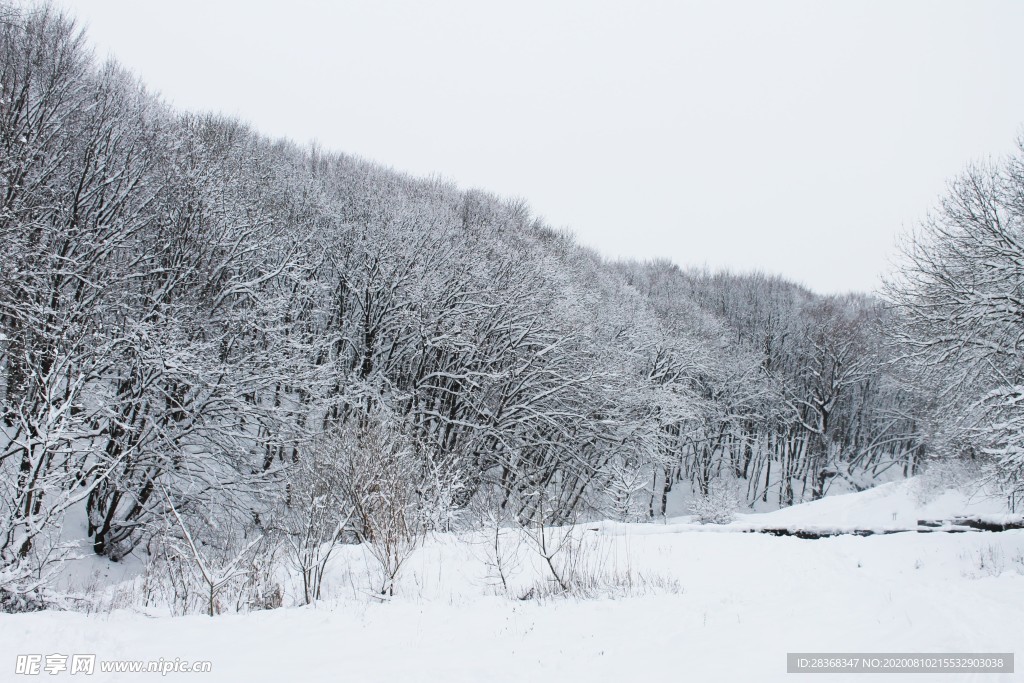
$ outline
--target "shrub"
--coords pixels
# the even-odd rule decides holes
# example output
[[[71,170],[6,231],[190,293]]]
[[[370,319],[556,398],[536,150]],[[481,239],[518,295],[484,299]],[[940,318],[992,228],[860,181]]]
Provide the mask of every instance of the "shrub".
[[[739,491],[737,483],[732,479],[716,478],[709,483],[707,493],[697,495],[690,506],[691,512],[696,515],[700,523],[726,524],[733,520],[735,512],[739,506]]]

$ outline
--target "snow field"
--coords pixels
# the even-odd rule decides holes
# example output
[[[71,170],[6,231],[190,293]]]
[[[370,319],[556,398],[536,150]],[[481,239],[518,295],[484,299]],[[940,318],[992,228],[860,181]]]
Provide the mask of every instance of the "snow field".
[[[508,591],[496,576],[487,531],[429,537],[405,565],[394,598],[379,598],[371,588],[376,578],[373,563],[358,545],[341,547],[331,561],[324,599],[315,605],[219,616],[153,616],[125,610],[93,614],[50,612],[0,617],[0,671],[13,671],[16,653],[95,653],[102,659],[184,659],[213,661],[213,672],[200,677],[213,681],[588,681],[678,680],[683,681],[779,681],[793,678],[785,673],[785,652],[1024,652],[1024,633],[1020,628],[1024,598],[1024,531],[843,536],[814,540],[749,533],[695,533],[679,524],[580,524],[572,537],[581,591],[555,597],[540,590],[552,584],[550,571],[526,538],[507,529],[503,535]],[[900,484],[757,516],[768,526],[781,522],[864,525],[896,505],[898,511],[966,512],[966,500],[949,493],[923,504],[912,501],[912,484]],[[135,681],[155,674],[94,675],[93,680]],[[1014,677],[945,675],[942,680],[1010,680]],[[860,680],[855,676],[814,675],[814,681]],[[906,680],[906,675],[874,674],[871,681]],[[557,541],[567,530],[552,530],[550,540]],[[169,674],[170,679],[198,678],[193,674]]]

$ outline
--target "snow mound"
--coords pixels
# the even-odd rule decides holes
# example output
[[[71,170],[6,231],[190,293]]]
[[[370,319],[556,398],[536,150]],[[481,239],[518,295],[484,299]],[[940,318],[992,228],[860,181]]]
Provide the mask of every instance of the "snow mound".
[[[912,479],[884,484],[865,491],[833,495],[815,501],[798,504],[788,508],[762,513],[736,513],[734,521],[726,524],[699,524],[693,515],[674,517],[661,524],[636,525],[608,521],[592,524],[591,528],[607,535],[642,535],[690,532],[746,532],[770,529],[780,529],[838,533],[857,531],[917,530],[919,521],[949,521],[964,517],[1000,524],[1020,522],[1021,514],[1008,514],[1004,497],[987,494],[982,488],[969,492],[950,490],[932,490],[921,477]]]
[[[889,483],[861,492],[837,495],[767,513],[738,515],[735,523],[765,527],[818,527],[880,529],[914,528],[919,520],[950,520],[955,517],[970,516],[1001,515],[1006,512],[1005,500],[979,491],[971,494],[950,490],[928,494],[920,477],[904,481]]]

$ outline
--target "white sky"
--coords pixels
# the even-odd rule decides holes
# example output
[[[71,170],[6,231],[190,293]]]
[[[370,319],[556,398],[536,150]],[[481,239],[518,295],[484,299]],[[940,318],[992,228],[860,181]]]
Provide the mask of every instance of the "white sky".
[[[779,272],[823,292],[872,288],[889,265],[896,235],[919,220],[967,162],[1007,154],[1024,128],[1024,2],[961,1],[749,2],[449,1],[216,1],[61,0],[86,25],[99,55],[112,54],[178,107],[238,114],[266,133],[354,153],[415,174],[439,174],[461,184],[527,199],[536,212],[609,256],[668,257],[679,264]]]

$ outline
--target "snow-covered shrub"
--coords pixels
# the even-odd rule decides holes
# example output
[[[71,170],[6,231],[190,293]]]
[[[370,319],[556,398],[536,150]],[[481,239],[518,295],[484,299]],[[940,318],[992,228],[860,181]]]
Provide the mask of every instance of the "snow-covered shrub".
[[[614,545],[579,521],[579,511],[568,519],[562,518],[548,497],[546,490],[540,489],[522,501],[533,512],[521,529],[523,544],[535,553],[541,562],[540,572],[548,576],[516,590],[515,595],[521,600],[569,597],[588,599],[603,597],[620,597],[656,592],[678,592],[679,586],[673,579],[652,575],[646,576],[633,571],[628,555],[624,558],[617,554]]]
[[[418,510],[424,524],[428,530],[449,532],[458,527],[461,521],[460,504],[464,499],[467,488],[463,479],[461,464],[458,458],[443,459],[438,457],[428,448],[422,448],[421,453],[422,460],[417,479],[416,491],[419,501]]]
[[[325,569],[332,553],[355,514],[355,508],[346,495],[346,469],[352,461],[346,457],[349,449],[357,447],[355,434],[350,430],[333,428],[308,443],[286,473],[289,488],[287,497],[273,523],[282,538],[288,560],[301,577],[304,603],[308,604],[320,598]]]
[[[569,520],[559,519],[559,514],[549,499],[546,491],[541,489],[525,497],[525,503],[532,513],[530,517],[522,527],[523,534],[528,546],[533,549],[546,565],[557,588],[564,592],[570,591],[582,561],[581,537],[575,524],[579,514],[578,509]]]
[[[634,461],[620,458],[612,458],[604,468],[606,477],[605,492],[607,499],[605,507],[615,520],[626,522],[637,522],[644,518],[644,504],[647,496],[641,494],[647,493],[649,471]]]
[[[28,543],[22,547],[23,553],[0,553],[0,612],[25,612],[51,608],[66,608],[66,597],[51,590],[52,579],[60,570],[64,562],[72,558],[72,546],[59,540],[60,526],[55,525],[46,532],[33,533]]]
[[[179,508],[164,490],[164,499],[173,518],[149,542],[149,561],[161,564],[160,581],[165,604],[178,614],[203,613],[211,616],[235,609],[247,602],[244,596],[250,588],[251,572],[259,565],[257,558],[267,553],[270,546],[268,536],[243,516],[233,516],[229,509]]]
[[[520,553],[524,541],[522,531],[510,509],[502,503],[504,498],[496,488],[482,488],[472,500],[471,517],[480,523],[480,536],[472,551],[474,556],[487,567],[487,579],[498,592],[508,594],[510,590],[510,581],[521,569]]]
[[[697,493],[689,508],[701,524],[725,524],[733,521],[735,512],[739,506],[740,496],[739,486],[734,479],[716,478],[709,483],[706,494]]]
[[[671,577],[655,573],[644,573],[634,570],[628,554],[624,558],[615,553],[614,544],[606,543],[606,539],[585,530],[579,526],[548,529],[558,534],[564,556],[557,557],[558,563],[552,566],[552,571],[557,580],[538,581],[518,593],[519,599],[543,600],[558,597],[568,597],[580,599],[615,598],[660,593],[677,593],[682,591],[678,581]]]
[[[259,546],[255,552],[251,554],[245,574],[245,581],[238,592],[236,599],[236,610],[240,612],[276,609],[284,605],[284,590],[278,579],[278,567],[277,546],[270,542]]]
[[[404,564],[415,550],[427,529],[426,508],[417,492],[422,471],[413,445],[394,421],[394,416],[382,414],[369,417],[366,424],[351,436],[338,456],[342,462],[344,476],[342,484],[345,502],[352,510],[350,525],[358,541],[364,545],[379,567],[379,584],[373,588],[382,595],[393,595],[396,579]]]
[[[0,612],[9,613],[31,612],[46,609],[51,606],[44,589],[40,587],[27,590],[11,590],[0,588]]]

